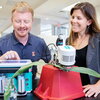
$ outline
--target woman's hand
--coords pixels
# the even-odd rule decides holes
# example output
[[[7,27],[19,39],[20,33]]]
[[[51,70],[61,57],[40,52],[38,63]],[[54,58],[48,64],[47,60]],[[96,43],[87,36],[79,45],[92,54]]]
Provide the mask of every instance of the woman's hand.
[[[11,51],[13,50],[9,51],[8,51],[0,57],[0,60],[20,60],[20,58],[17,52],[15,51]]]
[[[88,85],[83,86],[84,90],[82,91],[84,92],[86,97],[91,97],[92,96],[96,97],[100,92],[100,79],[96,84]]]

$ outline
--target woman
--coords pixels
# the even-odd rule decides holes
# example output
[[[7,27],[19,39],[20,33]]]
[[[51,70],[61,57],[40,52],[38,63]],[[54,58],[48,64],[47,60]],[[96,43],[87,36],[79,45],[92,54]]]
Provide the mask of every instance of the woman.
[[[79,3],[74,6],[71,10],[70,14],[71,16],[71,21],[70,19],[71,25],[71,30],[70,35],[68,39],[68,44],[74,46],[76,49],[76,61],[75,65],[79,66],[86,67],[90,68],[100,73],[100,30],[98,24],[97,25],[96,13],[95,9],[93,5],[87,2],[82,2],[84,3]],[[85,74],[81,74],[82,84],[84,85],[83,88],[84,88],[83,92],[84,92],[86,97],[90,97],[92,96],[96,97],[100,92],[100,80],[95,77],[89,76]]]

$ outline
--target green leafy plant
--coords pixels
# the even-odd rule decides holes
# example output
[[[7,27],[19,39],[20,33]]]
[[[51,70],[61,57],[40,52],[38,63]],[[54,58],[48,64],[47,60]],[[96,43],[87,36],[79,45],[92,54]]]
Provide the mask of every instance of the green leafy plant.
[[[13,83],[12,85],[13,78],[14,78],[21,74],[30,68],[34,65],[38,66],[42,66],[46,64],[48,64],[42,61],[35,61],[37,62],[33,62],[29,64],[25,65],[20,68],[19,69],[19,70],[15,72],[15,74],[11,77],[10,82],[7,89],[6,90],[4,94],[4,100],[8,100],[8,99],[11,94],[11,89],[14,88]],[[70,67],[68,68],[63,66],[63,67],[59,65],[53,64],[49,64],[48,62],[49,65],[53,65],[55,67],[59,68],[60,70],[67,71],[67,72],[70,71],[80,72],[81,73],[90,75],[96,77],[100,78],[100,74],[93,70],[88,68],[80,67]]]

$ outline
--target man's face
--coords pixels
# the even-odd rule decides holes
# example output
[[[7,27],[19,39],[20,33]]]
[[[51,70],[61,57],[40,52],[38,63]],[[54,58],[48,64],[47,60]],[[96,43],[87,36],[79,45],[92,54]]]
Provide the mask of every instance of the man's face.
[[[15,34],[17,37],[23,37],[27,36],[30,31],[32,27],[33,17],[32,19],[32,14],[29,12],[23,12],[23,13],[15,11],[12,15],[12,23],[14,28]]]

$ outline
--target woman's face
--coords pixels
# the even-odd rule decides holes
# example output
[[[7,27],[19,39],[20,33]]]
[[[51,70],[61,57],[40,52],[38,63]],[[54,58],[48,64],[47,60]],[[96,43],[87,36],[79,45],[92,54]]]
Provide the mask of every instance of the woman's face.
[[[73,33],[74,32],[81,33],[85,33],[85,31],[87,27],[87,26],[91,24],[90,20],[87,20],[87,19],[83,14],[81,11],[82,10],[74,10],[71,16],[71,20],[70,20],[72,28]]]

